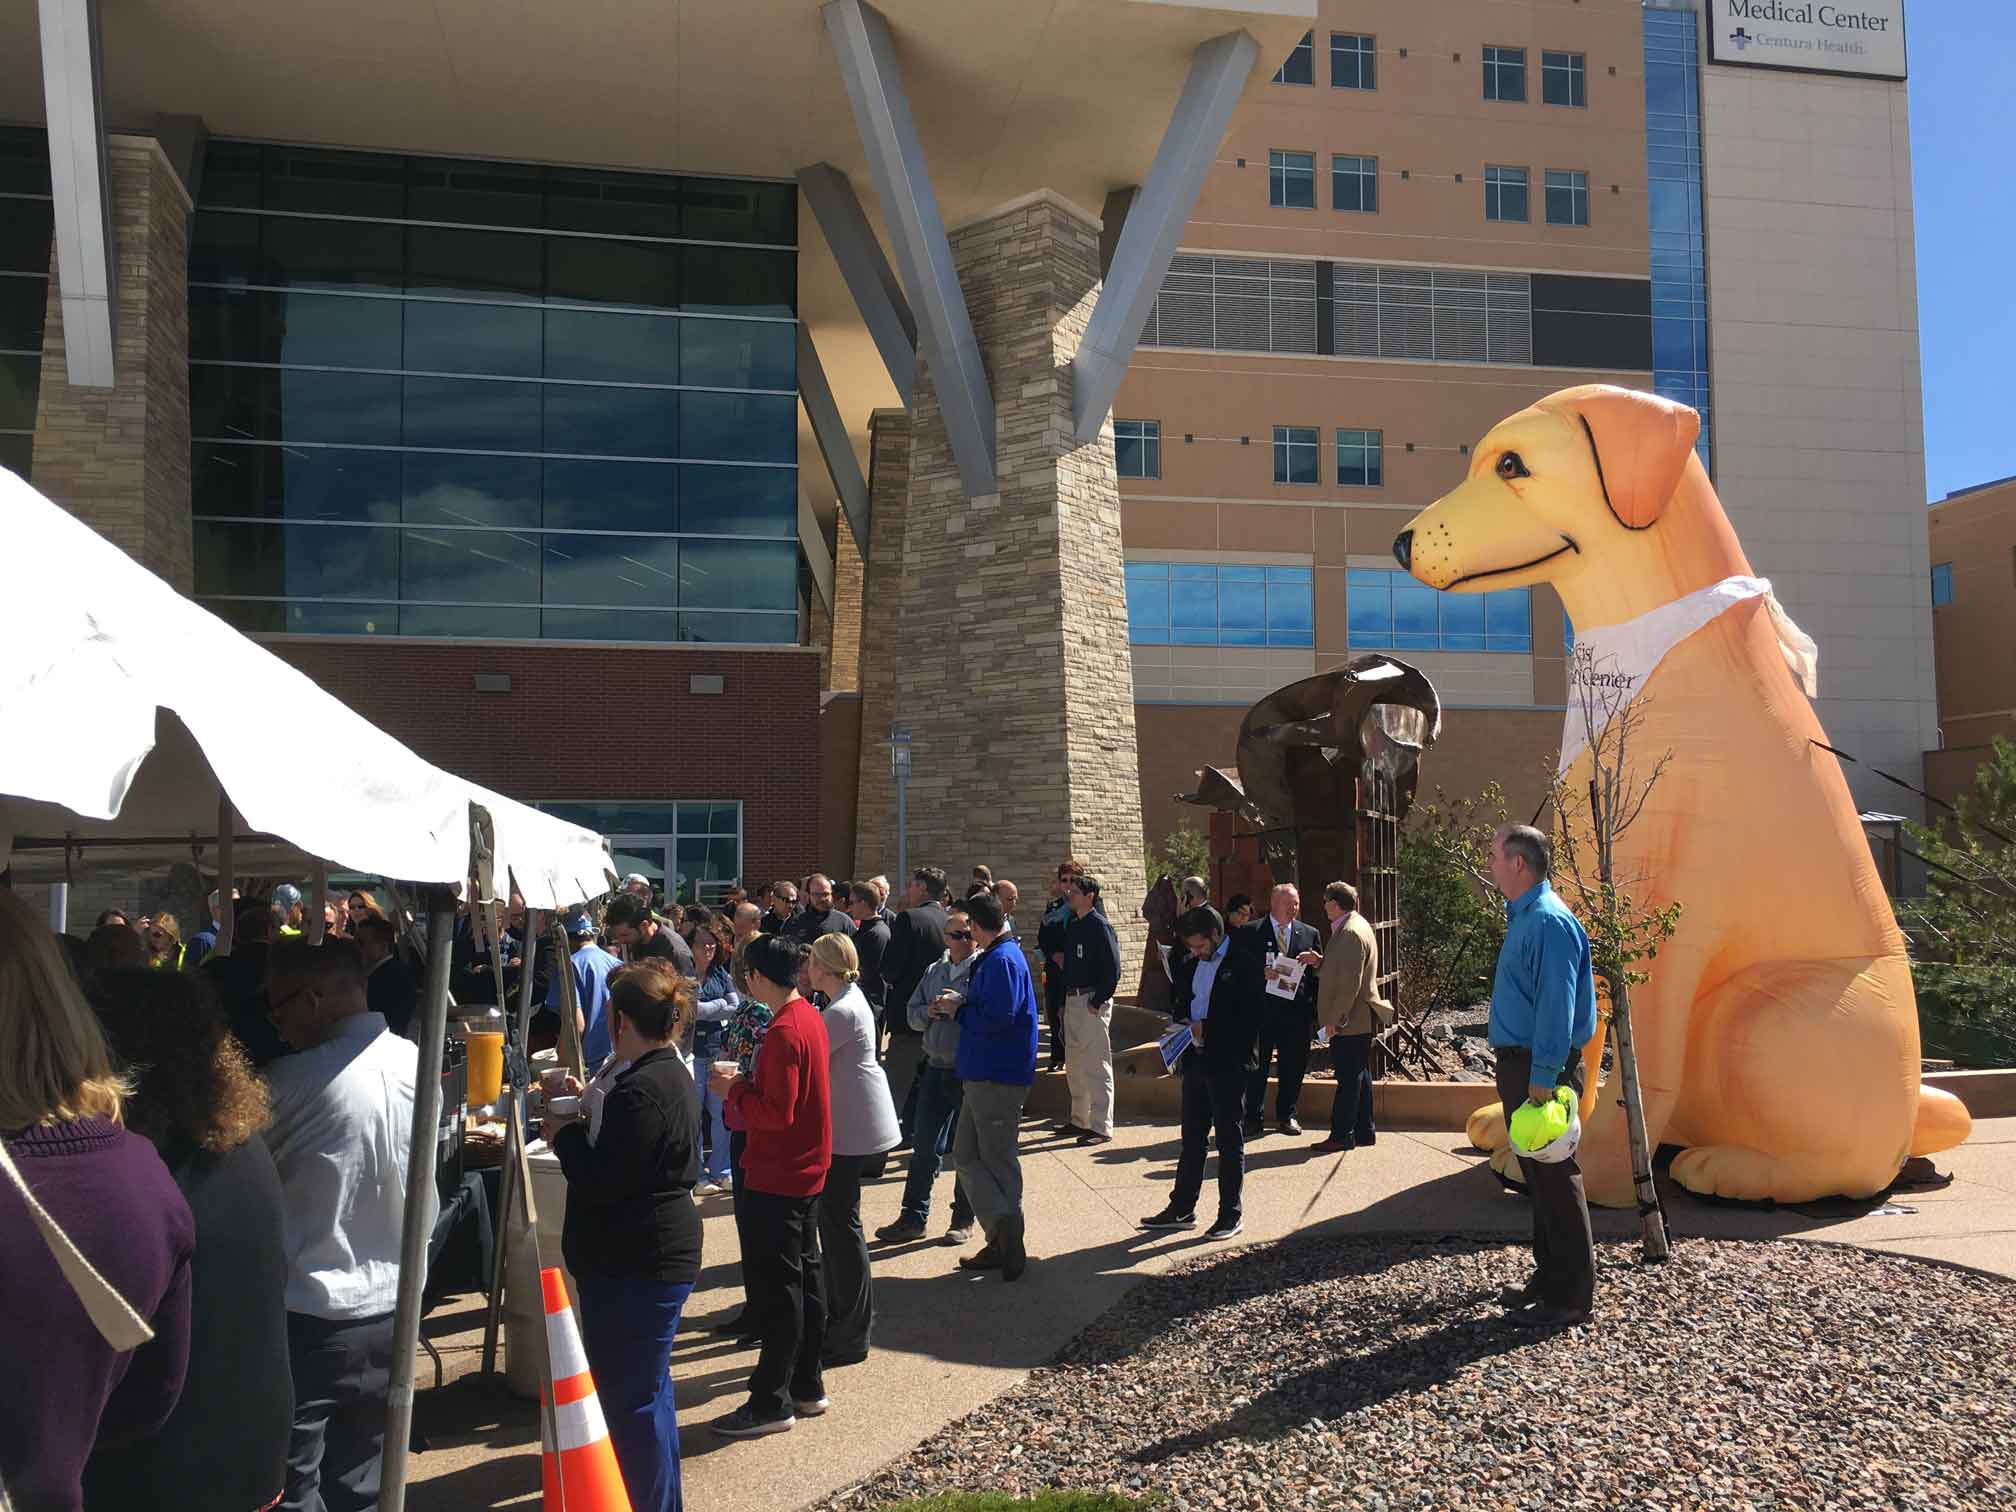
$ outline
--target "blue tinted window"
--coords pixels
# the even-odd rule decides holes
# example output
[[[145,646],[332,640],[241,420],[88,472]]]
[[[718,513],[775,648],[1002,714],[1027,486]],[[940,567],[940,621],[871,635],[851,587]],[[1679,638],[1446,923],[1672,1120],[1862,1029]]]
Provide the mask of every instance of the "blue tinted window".
[[[437,527],[402,531],[400,550],[400,597],[407,601],[483,604],[532,604],[538,601],[540,577],[539,537],[518,532]]]
[[[403,459],[403,519],[407,524],[494,525],[528,528],[541,525],[539,461],[529,458],[407,452]]]
[[[1130,642],[1145,645],[1313,646],[1313,574],[1309,568],[1264,566],[1129,562],[1126,571]]]
[[[1161,564],[1130,563],[1126,564],[1125,575],[1130,642],[1141,644],[1167,644],[1169,640],[1170,616],[1169,568]]]
[[[680,455],[688,458],[780,462],[795,461],[797,445],[796,400],[774,396],[687,392],[680,396]]]
[[[397,305],[382,301],[392,309],[404,309],[404,367],[420,371],[483,374],[516,377],[538,377],[543,369],[540,312],[535,309],[492,304],[420,301]]]
[[[795,607],[797,588],[797,549],[792,543],[686,539],[682,542],[679,571],[679,601],[683,607],[735,610],[786,610]]]
[[[672,532],[682,528],[678,498],[682,469],[658,463],[569,460],[554,460],[543,463],[545,487],[543,524],[550,529]]]
[[[791,469],[762,467],[704,466],[681,466],[681,530],[705,534],[739,534],[795,538],[797,527],[796,471]]]
[[[1951,563],[1940,563],[1933,566],[1931,570],[1931,601],[1934,607],[1950,604],[1953,600],[1953,571]]]
[[[547,451],[596,455],[670,458],[679,454],[681,395],[667,390],[553,384],[544,389]]]
[[[692,386],[750,389],[796,390],[796,326],[782,323],[715,319],[692,319],[677,321],[682,383]]]
[[[1347,575],[1347,636],[1352,648],[1458,652],[1530,652],[1532,648],[1530,589],[1520,588],[1475,594],[1437,592],[1399,571],[1352,568]]]
[[[540,431],[540,385],[443,378],[408,378],[404,385],[403,442],[413,447],[537,451]]]
[[[544,314],[547,376],[555,378],[670,385],[680,382],[680,331],[685,322],[654,315],[594,312],[578,310],[549,310]]]

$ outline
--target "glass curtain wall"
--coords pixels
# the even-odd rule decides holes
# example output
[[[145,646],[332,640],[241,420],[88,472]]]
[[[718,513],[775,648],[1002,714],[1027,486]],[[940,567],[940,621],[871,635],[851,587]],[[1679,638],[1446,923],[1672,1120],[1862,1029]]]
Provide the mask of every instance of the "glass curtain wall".
[[[1643,13],[1646,92],[1654,390],[1699,411],[1702,421],[1696,450],[1713,475],[1702,178],[1702,141],[1697,20],[1692,10],[1646,9]]]
[[[254,632],[591,640],[788,643],[798,639],[795,190],[794,186],[213,142],[208,150],[190,252],[190,391],[197,596],[237,627]]]
[[[40,378],[42,340],[50,277],[52,209],[46,134],[39,128],[0,127],[0,465],[24,477],[29,475]]]

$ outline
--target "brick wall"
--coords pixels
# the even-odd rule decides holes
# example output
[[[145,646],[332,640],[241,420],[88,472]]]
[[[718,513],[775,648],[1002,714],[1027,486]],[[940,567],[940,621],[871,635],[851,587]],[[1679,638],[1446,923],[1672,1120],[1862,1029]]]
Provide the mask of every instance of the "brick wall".
[[[744,803],[744,876],[797,876],[832,860],[819,855],[819,658],[809,650],[770,651],[400,643],[356,639],[272,642],[268,647],[342,701],[435,764],[523,801],[711,799]],[[724,693],[695,696],[688,689],[691,674],[722,675]],[[476,673],[509,673],[509,693],[475,692]],[[276,760],[286,751],[286,731],[274,731]]]

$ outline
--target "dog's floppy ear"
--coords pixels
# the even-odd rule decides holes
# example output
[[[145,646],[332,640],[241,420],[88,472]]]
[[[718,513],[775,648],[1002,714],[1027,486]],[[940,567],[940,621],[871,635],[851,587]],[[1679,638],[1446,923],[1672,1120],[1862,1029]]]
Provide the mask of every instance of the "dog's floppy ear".
[[[1573,395],[1563,406],[1578,418],[1588,438],[1608,505],[1619,522],[1631,530],[1644,530],[1659,518],[1678,486],[1688,456],[1699,434],[1699,416],[1694,410],[1649,393],[1618,388],[1593,386]]]

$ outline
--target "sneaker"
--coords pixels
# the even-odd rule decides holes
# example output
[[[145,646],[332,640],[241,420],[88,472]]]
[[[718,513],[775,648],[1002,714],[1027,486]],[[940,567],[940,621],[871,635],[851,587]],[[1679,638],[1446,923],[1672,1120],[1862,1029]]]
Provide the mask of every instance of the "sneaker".
[[[1080,1135],[1076,1142],[1079,1147],[1090,1147],[1112,1143],[1115,1137],[1111,1134],[1089,1131]]]
[[[973,1226],[970,1222],[962,1225],[956,1225],[945,1232],[940,1241],[945,1246],[963,1246],[971,1241],[973,1234]]]
[[[824,1415],[830,1409],[830,1399],[823,1395],[815,1399],[807,1400],[794,1398],[793,1405],[797,1417],[816,1417]]]
[[[709,1428],[720,1436],[737,1439],[750,1439],[789,1431],[795,1426],[796,1416],[789,1413],[774,1417],[761,1416],[754,1408],[746,1404],[723,1417],[712,1421]]]
[[[900,1218],[894,1222],[877,1229],[874,1234],[877,1241],[887,1243],[908,1242],[923,1239],[927,1232],[924,1222],[909,1218]]]
[[[700,1181],[693,1189],[693,1194],[696,1198],[707,1197],[717,1195],[723,1190],[718,1182],[709,1179]]]
[[[1140,1221],[1140,1227],[1151,1230],[1185,1230],[1195,1227],[1196,1221],[1194,1212],[1179,1212],[1173,1205],[1152,1216]]]
[[[1225,1240],[1237,1235],[1243,1231],[1243,1218],[1239,1215],[1221,1215],[1205,1233],[1206,1240]]]

